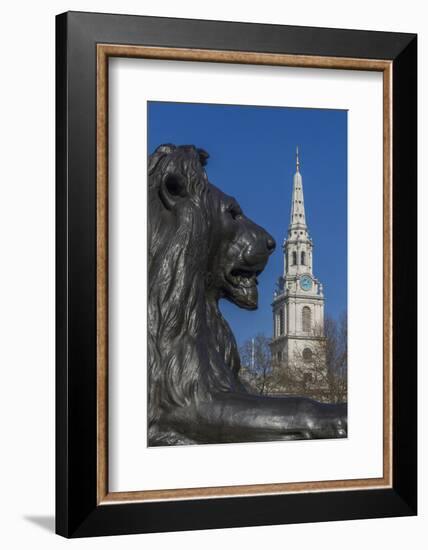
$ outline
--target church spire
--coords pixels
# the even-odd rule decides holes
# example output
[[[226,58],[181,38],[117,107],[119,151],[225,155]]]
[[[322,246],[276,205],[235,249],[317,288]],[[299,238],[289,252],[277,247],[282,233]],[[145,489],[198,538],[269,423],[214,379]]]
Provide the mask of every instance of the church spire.
[[[295,172],[293,177],[290,222],[287,235],[283,243],[283,256],[284,264],[282,276],[279,277],[272,304],[274,327],[273,337],[270,345],[273,357],[279,365],[297,368],[301,366],[303,375],[307,372],[307,368],[313,369],[314,357],[317,353],[317,368],[325,369],[325,356],[319,352],[324,332],[324,297],[322,285],[315,277],[313,271],[313,242],[309,235],[306,222],[299,148],[295,149]]]
[[[300,171],[299,150],[297,146],[296,151],[296,172],[293,181],[293,187],[289,231],[289,235],[292,230],[307,230],[305,214],[302,177]]]

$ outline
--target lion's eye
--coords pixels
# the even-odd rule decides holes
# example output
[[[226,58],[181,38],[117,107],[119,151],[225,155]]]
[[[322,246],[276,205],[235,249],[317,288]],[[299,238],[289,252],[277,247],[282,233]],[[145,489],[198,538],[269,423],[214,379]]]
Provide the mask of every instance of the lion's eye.
[[[228,213],[231,215],[234,220],[238,220],[242,218],[243,215],[242,210],[238,207],[233,206],[228,209]]]

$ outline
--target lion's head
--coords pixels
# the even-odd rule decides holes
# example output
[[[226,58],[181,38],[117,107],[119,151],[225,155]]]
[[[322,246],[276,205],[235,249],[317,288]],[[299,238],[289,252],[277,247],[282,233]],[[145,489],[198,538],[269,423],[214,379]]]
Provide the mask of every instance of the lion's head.
[[[168,144],[158,147],[149,159],[149,329],[149,415],[151,419],[159,419],[168,407],[182,405],[201,393],[208,397],[212,391],[226,391],[238,386],[239,357],[233,335],[218,309],[218,300],[224,297],[242,308],[255,309],[258,303],[257,280],[275,246],[274,238],[244,215],[236,199],[225,194],[209,182],[204,168],[209,154],[193,146],[176,146]]]

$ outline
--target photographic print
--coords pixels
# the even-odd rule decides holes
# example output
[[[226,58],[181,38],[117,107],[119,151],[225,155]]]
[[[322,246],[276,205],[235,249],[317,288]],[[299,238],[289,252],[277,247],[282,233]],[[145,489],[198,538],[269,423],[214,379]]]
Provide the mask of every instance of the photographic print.
[[[340,438],[347,437],[347,110],[251,106],[148,101],[148,208],[149,230],[148,327],[148,446]]]

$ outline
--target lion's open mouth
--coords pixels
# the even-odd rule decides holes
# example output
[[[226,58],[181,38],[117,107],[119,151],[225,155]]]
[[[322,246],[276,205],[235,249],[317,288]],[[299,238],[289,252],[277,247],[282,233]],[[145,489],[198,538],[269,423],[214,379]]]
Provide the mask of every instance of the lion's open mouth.
[[[264,257],[263,261],[259,261],[253,265],[246,263],[231,266],[224,271],[223,279],[225,283],[223,287],[223,297],[245,309],[256,309],[258,304],[258,277],[262,272],[266,262]]]
[[[258,284],[257,276],[261,273],[261,270],[249,270],[243,269],[237,268],[239,269],[232,269],[226,277],[229,283],[235,287],[242,287],[247,288],[252,287]]]

